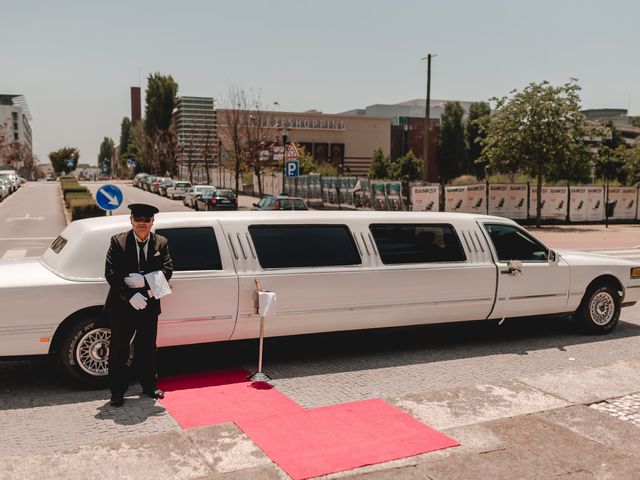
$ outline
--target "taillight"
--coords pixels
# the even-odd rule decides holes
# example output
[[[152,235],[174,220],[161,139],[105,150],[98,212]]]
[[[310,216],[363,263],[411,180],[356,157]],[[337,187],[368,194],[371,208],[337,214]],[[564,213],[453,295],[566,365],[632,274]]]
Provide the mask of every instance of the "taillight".
[[[216,205],[217,204],[217,200],[215,198],[211,198],[210,202],[212,205]]]
[[[279,202],[280,201],[276,200],[274,206],[275,209],[279,209],[280,207]]]

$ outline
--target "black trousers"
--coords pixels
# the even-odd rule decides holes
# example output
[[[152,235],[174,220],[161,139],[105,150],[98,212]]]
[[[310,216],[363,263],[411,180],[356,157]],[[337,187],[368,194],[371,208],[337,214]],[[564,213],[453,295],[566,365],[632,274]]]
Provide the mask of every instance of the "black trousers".
[[[134,362],[141,385],[144,390],[155,391],[157,384],[157,347],[156,343],[157,333],[158,316],[141,311],[132,313],[128,315],[115,316],[111,317],[111,335],[109,355],[109,382],[112,395],[124,395],[128,388],[128,371],[127,362],[129,358],[131,338],[136,334],[133,342],[134,352]]]

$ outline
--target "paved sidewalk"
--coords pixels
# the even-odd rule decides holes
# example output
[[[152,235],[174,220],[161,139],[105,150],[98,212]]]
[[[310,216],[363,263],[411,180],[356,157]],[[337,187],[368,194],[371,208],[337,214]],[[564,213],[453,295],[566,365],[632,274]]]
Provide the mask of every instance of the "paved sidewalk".
[[[611,224],[607,227],[599,225],[550,225],[537,228],[530,226],[526,227],[531,233],[552,248],[575,249],[618,248],[640,248],[640,224]]]
[[[582,371],[564,370],[555,373],[491,384],[485,384],[385,399],[421,421],[458,440],[462,446],[330,475],[324,478],[397,479],[588,479],[637,480],[640,476],[640,429],[631,421],[616,418],[613,405],[628,400],[636,406],[640,387],[640,357]],[[91,445],[52,453],[31,455],[27,454],[0,458],[0,479],[84,479],[93,477],[110,480],[153,478],[192,479],[287,479],[287,475],[267,458],[233,423],[112,441],[104,445]]]

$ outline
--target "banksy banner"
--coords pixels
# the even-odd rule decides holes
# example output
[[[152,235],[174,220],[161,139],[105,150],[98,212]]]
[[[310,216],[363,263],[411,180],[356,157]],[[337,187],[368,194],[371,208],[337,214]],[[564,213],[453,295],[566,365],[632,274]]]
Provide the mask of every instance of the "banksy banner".
[[[387,182],[385,185],[385,191],[387,198],[387,203],[389,210],[396,211],[403,210],[402,206],[401,187],[401,182]]]
[[[445,211],[454,212],[477,213],[486,213],[486,207],[485,203],[486,197],[486,185],[481,184],[479,185],[457,186],[445,187]]]
[[[587,221],[603,221],[605,212],[604,209],[604,187],[587,187]]]
[[[373,205],[375,210],[388,210],[386,194],[385,182],[371,182],[371,188],[373,201]]]
[[[559,220],[566,220],[567,210],[567,205],[568,187],[542,187],[541,206],[541,218]],[[536,218],[537,198],[537,187],[530,187],[530,205],[529,214],[530,218]]]
[[[431,186],[414,186],[411,188],[412,210],[415,211],[439,211],[439,207],[440,185],[433,185]]]
[[[322,177],[321,181],[322,185],[323,203],[330,205],[338,205],[337,184],[337,177]]]
[[[585,222],[588,218],[588,187],[570,187],[570,206],[569,217],[571,222]]]
[[[489,207],[488,212],[489,214],[511,218],[509,215],[509,185],[503,184],[491,184],[489,187],[489,194],[488,203]]]
[[[509,195],[507,203],[507,217],[511,219],[527,219],[527,202],[528,188],[526,184],[511,184],[509,187]]]
[[[609,216],[609,219],[636,219],[637,208],[636,204],[637,200],[637,189],[633,187],[609,187],[608,200],[613,206],[613,214]]]

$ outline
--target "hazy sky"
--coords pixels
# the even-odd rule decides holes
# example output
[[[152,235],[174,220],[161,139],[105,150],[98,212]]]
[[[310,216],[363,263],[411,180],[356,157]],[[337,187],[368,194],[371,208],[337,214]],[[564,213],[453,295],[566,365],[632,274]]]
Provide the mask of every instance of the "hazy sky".
[[[637,27],[640,20],[640,1],[540,0],[529,2],[515,0],[417,1],[348,0],[192,1],[44,1],[22,0],[2,3],[2,25],[3,48],[0,63],[0,93],[25,94],[33,119],[34,152],[46,160],[48,152],[66,145],[79,147],[82,163],[95,164],[100,143],[106,135],[118,142],[122,117],[130,115],[129,86],[145,86],[148,73],[171,74],[179,85],[179,95],[224,97],[232,84],[259,93],[265,106],[277,101],[282,111],[320,110],[325,113],[335,113],[376,103],[393,103],[426,96],[426,63],[419,60],[428,53],[437,54],[432,63],[432,98],[482,101],[545,79],[559,86],[574,77],[580,80],[583,108],[630,108],[630,114],[640,114],[640,63],[638,59]]]

